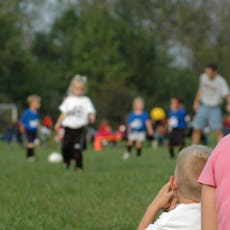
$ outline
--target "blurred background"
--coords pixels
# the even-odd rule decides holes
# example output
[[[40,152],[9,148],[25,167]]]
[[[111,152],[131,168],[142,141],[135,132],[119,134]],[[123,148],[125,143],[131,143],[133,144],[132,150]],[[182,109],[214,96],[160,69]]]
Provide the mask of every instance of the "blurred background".
[[[219,72],[230,82],[230,67],[229,63],[230,51],[230,29],[229,25],[230,15],[230,0],[210,0],[206,1],[196,0],[131,0],[12,0],[8,1],[0,0],[0,103],[12,103],[17,105],[19,112],[26,106],[26,95],[36,93],[42,96],[42,114],[48,114],[55,118],[58,112],[58,107],[66,93],[70,79],[76,74],[87,75],[89,82],[89,88],[88,93],[97,108],[99,118],[107,118],[111,121],[118,123],[124,120],[124,114],[130,110],[132,98],[137,95],[144,96],[149,111],[153,106],[161,106],[167,110],[170,96],[176,95],[184,98],[188,111],[192,110],[191,105],[198,83],[198,77],[206,63],[213,62],[219,66]],[[4,116],[0,116],[3,121]]]

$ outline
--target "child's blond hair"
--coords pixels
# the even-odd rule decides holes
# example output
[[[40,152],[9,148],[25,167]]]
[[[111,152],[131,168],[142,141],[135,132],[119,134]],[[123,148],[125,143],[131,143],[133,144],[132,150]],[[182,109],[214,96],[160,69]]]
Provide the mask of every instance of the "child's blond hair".
[[[27,98],[27,102],[29,105],[34,101],[39,101],[40,102],[41,101],[41,97],[39,95],[33,94],[31,96],[30,94]]]
[[[175,171],[175,176],[179,193],[184,197],[195,201],[200,201],[201,191],[201,185],[197,182],[198,178],[202,171],[208,159],[208,158],[212,151],[212,149],[202,145],[193,145],[191,146],[186,148],[182,150],[178,156]]]
[[[82,76],[78,74],[74,76],[70,83],[68,91],[68,94],[72,94],[72,92],[71,88],[76,84],[80,84],[84,86],[85,90],[86,93],[87,89],[87,78],[86,76]]]
[[[135,98],[134,98],[133,102],[133,106],[135,106],[135,104],[139,102],[143,103],[144,106],[145,102],[143,98],[139,96]]]

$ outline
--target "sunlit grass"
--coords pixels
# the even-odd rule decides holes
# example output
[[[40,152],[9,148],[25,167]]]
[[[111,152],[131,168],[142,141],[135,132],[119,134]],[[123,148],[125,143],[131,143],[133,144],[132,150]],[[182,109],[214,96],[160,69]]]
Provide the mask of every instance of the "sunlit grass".
[[[11,147],[4,144],[0,144],[1,150],[1,157],[0,166],[1,170],[0,191],[1,202],[0,209],[0,229],[63,229],[77,229],[81,230],[94,229],[102,230],[113,229],[135,229],[147,206],[161,186],[165,183],[173,171],[175,160],[170,159],[165,148],[153,151],[148,145],[144,150],[142,158],[137,158],[134,154],[128,161],[124,161],[122,157],[124,150],[124,146],[114,147],[106,147],[101,153],[95,153],[90,149],[84,153],[85,171],[80,174],[75,172],[74,170],[66,171],[62,164],[51,164],[47,162],[47,157],[50,152],[58,150],[56,146],[47,148],[41,147],[37,148],[38,161],[34,163],[28,163],[25,159],[24,149],[14,146]]]

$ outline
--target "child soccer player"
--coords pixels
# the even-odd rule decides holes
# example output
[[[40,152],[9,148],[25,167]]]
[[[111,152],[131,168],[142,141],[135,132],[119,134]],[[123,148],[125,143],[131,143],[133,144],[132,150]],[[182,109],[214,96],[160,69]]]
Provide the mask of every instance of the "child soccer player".
[[[138,97],[134,99],[133,104],[133,112],[130,113],[127,122],[128,120],[128,137],[127,152],[125,153],[123,158],[126,160],[130,157],[131,151],[134,145],[136,145],[137,155],[139,157],[141,156],[142,146],[142,142],[145,141],[146,137],[146,130],[151,137],[153,135],[153,131],[152,127],[148,113],[144,111],[144,100],[140,97]]]
[[[201,185],[197,181],[198,178],[212,150],[207,147],[199,145],[195,145],[186,148],[180,152],[178,156],[174,176],[170,178],[170,180],[160,191],[148,208],[142,220],[139,225],[138,230],[165,230],[163,229],[172,230],[201,230],[201,212],[200,207]],[[155,220],[160,210],[164,211],[156,221]]]
[[[26,155],[28,160],[30,161],[34,161],[35,159],[34,146],[34,142],[37,136],[37,131],[39,124],[39,115],[38,111],[40,107],[41,103],[41,99],[40,96],[36,95],[31,95],[27,97],[27,101],[29,105],[29,108],[28,108],[24,111],[20,121],[21,125],[21,129],[22,133],[24,133],[26,137],[28,142],[27,145],[27,153]]]
[[[172,159],[173,157],[174,159],[174,147],[177,146],[179,147],[179,151],[180,151],[184,148],[185,142],[185,135],[186,123],[185,119],[186,113],[184,106],[181,105],[180,99],[173,97],[171,100],[169,114],[169,153]]]
[[[198,181],[202,184],[202,194],[201,198],[202,210],[202,230],[230,230],[230,201],[229,197],[230,191],[230,147],[230,135],[227,135],[220,141],[214,150],[209,159],[203,171],[200,176]]]
[[[82,154],[85,137],[85,128],[89,121],[92,123],[95,121],[95,109],[91,101],[88,97],[84,95],[86,91],[87,83],[87,79],[78,75],[74,77],[70,84],[69,91],[70,89],[70,94],[62,103],[59,108],[61,112],[59,117],[55,126],[55,129],[57,132],[62,125],[65,129],[62,147],[62,152],[65,165],[68,170],[72,159],[74,159],[76,164],[76,170],[80,172],[83,168],[83,158]]]

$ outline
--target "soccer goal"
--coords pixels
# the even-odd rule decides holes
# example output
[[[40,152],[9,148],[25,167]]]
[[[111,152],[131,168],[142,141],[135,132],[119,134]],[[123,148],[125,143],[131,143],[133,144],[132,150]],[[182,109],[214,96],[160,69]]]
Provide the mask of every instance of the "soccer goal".
[[[17,106],[14,104],[8,104],[4,103],[6,104],[0,104],[0,116],[3,120],[3,118],[9,120],[10,118],[10,122],[14,123],[15,122],[17,121],[18,117],[18,113]]]
[[[1,133],[5,131],[8,128],[13,126],[16,122],[18,118],[18,110],[16,104],[0,103],[0,131]]]

